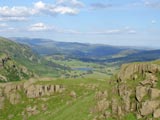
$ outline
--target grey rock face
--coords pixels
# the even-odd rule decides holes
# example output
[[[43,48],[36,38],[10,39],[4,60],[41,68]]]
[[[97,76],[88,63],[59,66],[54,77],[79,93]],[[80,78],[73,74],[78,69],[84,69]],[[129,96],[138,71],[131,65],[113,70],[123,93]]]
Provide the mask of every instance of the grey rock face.
[[[120,116],[119,118],[120,120],[122,116],[130,112],[135,113],[136,116],[137,114],[137,119],[146,119],[148,115],[152,115],[154,120],[154,118],[160,118],[160,89],[157,88],[157,84],[158,80],[157,75],[158,74],[160,73],[160,66],[155,64],[147,63],[134,63],[132,64],[128,64],[122,65],[120,72],[118,74],[117,82],[117,86],[118,98],[121,98],[121,101],[119,102],[118,103],[116,99],[112,99],[112,103],[111,104],[112,108],[112,112],[111,114],[115,115]],[[114,90],[116,89],[114,86]]]
[[[98,91],[95,96],[96,101],[97,100],[101,100],[108,97],[108,92],[106,91]]]
[[[160,66],[156,65],[157,64],[142,63],[136,63],[134,64],[126,64],[122,65],[120,72],[118,74],[118,79],[121,81],[128,80],[132,78],[133,80],[133,76],[135,73],[139,73],[142,74],[146,72],[151,73],[158,73],[156,72],[160,71]]]
[[[47,96],[51,95],[56,92],[62,92],[64,90],[63,86],[59,85],[33,85],[29,86],[29,87],[25,89],[27,97],[30,98],[35,98],[47,95],[49,95]]]
[[[146,87],[141,86],[137,86],[136,89],[136,97],[139,102],[141,102],[144,96],[146,96],[148,93],[148,88]]]
[[[28,115],[29,116],[38,114],[40,112],[37,107],[38,106],[34,106],[32,107],[30,106],[26,108],[26,111]]]
[[[160,103],[160,101],[159,100],[155,100],[153,101],[147,101],[143,103],[142,104],[142,108],[140,110],[142,116],[145,116],[151,114],[159,107]]]
[[[160,118],[160,109],[158,109],[154,111],[153,117],[156,118]]]
[[[20,102],[21,98],[21,96],[17,93],[12,93],[11,95],[10,93],[9,100],[11,104],[18,104]]]
[[[22,89],[22,84],[7,84],[4,88],[4,93],[7,98],[10,102],[12,104],[17,104],[21,101],[21,97],[19,93],[17,91],[23,90]]]
[[[157,98],[160,97],[160,90],[159,89],[151,88],[150,91],[150,96],[152,100]]]
[[[118,103],[116,99],[112,99],[111,107],[112,111],[113,114],[117,114],[118,110]]]
[[[22,98],[22,97],[19,92],[21,91],[21,92],[25,91],[24,92],[28,98],[36,98],[44,96],[49,96],[55,93],[56,92],[61,92],[65,90],[63,86],[61,85],[34,85],[34,81],[28,81],[24,83],[8,83],[4,84],[6,83],[0,85],[0,109],[3,109],[4,107],[5,100],[9,100],[10,103],[14,105],[15,104],[17,104],[21,102]]]

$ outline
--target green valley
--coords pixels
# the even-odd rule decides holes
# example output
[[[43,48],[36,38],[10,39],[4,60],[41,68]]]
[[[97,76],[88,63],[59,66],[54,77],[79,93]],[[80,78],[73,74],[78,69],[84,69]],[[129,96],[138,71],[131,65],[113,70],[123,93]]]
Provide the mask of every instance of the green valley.
[[[160,116],[159,111],[160,107],[160,63],[158,54],[159,54],[158,50],[131,50],[131,48],[120,48],[112,47],[112,49],[116,48],[117,53],[105,52],[99,56],[96,56],[102,46],[98,46],[98,50],[95,50],[95,45],[88,45],[94,48],[90,55],[89,54],[85,57],[93,60],[82,60],[83,55],[75,53],[79,56],[72,54],[76,48],[75,43],[63,43],[62,48],[64,44],[68,44],[64,48],[66,52],[63,51],[54,53],[54,50],[44,54],[39,51],[40,48],[33,45],[39,43],[41,47],[47,47],[48,45],[44,44],[37,40],[36,43],[28,44],[20,42],[15,42],[5,38],[0,38],[0,93],[0,120],[118,120],[134,120],[138,119],[141,120],[152,119],[157,120]],[[81,47],[85,48],[84,44],[76,43],[79,47],[81,52],[88,51],[87,49],[81,51]],[[129,62],[132,57],[137,59],[131,59],[135,62],[129,63]],[[148,55],[152,53],[151,59],[148,59]],[[62,49],[55,45],[59,50]],[[72,44],[75,48],[71,49]],[[95,51],[98,52],[94,54]]]

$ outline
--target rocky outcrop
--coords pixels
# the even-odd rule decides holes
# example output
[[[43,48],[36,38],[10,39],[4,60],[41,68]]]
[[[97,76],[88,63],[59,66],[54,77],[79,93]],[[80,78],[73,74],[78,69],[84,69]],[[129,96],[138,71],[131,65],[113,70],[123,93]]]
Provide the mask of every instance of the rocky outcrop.
[[[21,99],[21,98],[20,94],[19,94],[15,92],[15,93],[10,94],[9,96],[9,100],[11,104],[16,104],[20,103]]]
[[[25,89],[25,92],[28,98],[35,98],[47,95],[49,95],[47,96],[51,95],[56,92],[62,92],[64,89],[65,88],[61,85],[33,85],[29,86],[29,87]]]
[[[16,63],[18,62],[7,55],[3,54],[5,55],[0,56],[0,81],[3,82],[16,81],[24,79],[29,79],[31,77],[36,76],[24,66],[18,63]]]
[[[149,91],[147,87],[141,86],[137,86],[136,89],[136,97],[139,103],[140,102],[141,102],[143,98],[147,95],[148,95],[148,91]]]
[[[61,85],[55,85],[51,84],[47,85],[44,84],[44,85],[37,84],[33,81],[31,80],[23,83],[22,82],[20,83],[4,83],[0,84],[0,109],[3,109],[5,106],[5,102],[6,100],[10,102],[10,103],[14,105],[19,103],[23,102],[22,99],[22,94],[26,95],[26,96],[28,99],[33,98],[39,98],[45,96],[50,96],[54,94],[55,93],[60,93],[64,91],[66,89]]]
[[[26,108],[27,115],[30,116],[38,114],[40,112],[37,107],[38,106],[32,106],[34,107],[30,106]]]
[[[159,81],[158,80],[157,74],[160,74],[160,66],[158,65],[153,64],[149,63],[135,63],[131,64],[128,64],[122,65],[120,72],[118,74],[116,86],[115,84],[113,88],[114,94],[111,96],[115,98],[110,99],[111,103],[111,105],[110,103],[112,113],[110,114],[111,118],[112,116],[116,116],[118,119],[122,119],[125,114],[130,113],[134,113],[138,120],[139,119],[145,119],[149,116],[153,116],[153,120],[160,117],[160,90],[157,86]]]
[[[101,112],[102,114],[103,112],[102,116],[99,116],[103,118],[108,118],[110,114],[110,112],[109,111],[105,111],[110,107],[110,103],[111,103],[108,99],[107,101],[108,96],[108,92],[106,91],[99,91],[97,92],[96,93],[95,97],[96,105],[92,108],[91,108],[90,112],[94,114],[97,113]]]
[[[95,96],[96,101],[97,100],[101,100],[108,97],[108,92],[106,91],[98,91]]]
[[[151,100],[152,100],[156,99],[160,97],[160,90],[159,89],[151,88],[150,90],[150,94]]]
[[[123,81],[129,80],[132,79],[136,79],[137,75],[136,77],[135,73],[139,73],[145,75],[144,73],[152,73],[154,74],[160,71],[160,66],[156,65],[157,64],[143,63],[135,63],[131,64],[126,64],[122,65],[122,66],[119,73],[118,74],[118,80]]]
[[[158,109],[154,111],[153,117],[156,118],[160,118],[160,109]]]
[[[21,88],[23,87],[22,84],[16,84],[8,83],[10,84],[6,84],[4,87],[4,96],[9,100],[11,104],[16,104],[20,102],[21,101],[21,97],[19,93],[17,92],[23,89]]]
[[[150,114],[154,114],[152,113],[159,107],[160,103],[159,99],[157,102],[157,100],[151,101],[148,100],[142,103],[142,109],[141,107],[140,112],[142,116],[146,116]]]
[[[70,95],[72,98],[76,98],[77,96],[76,92],[75,91],[71,91],[70,94]]]
[[[112,99],[111,105],[112,113],[113,114],[117,114],[118,112],[118,103],[117,99]]]

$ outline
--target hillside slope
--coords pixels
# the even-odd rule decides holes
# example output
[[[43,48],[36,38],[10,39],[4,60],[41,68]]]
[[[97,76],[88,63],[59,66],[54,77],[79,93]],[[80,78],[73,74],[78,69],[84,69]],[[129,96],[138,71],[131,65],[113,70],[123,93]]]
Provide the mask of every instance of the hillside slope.
[[[38,53],[42,55],[48,55],[61,54],[69,56],[75,58],[93,58],[98,59],[99,57],[103,58],[111,55],[120,53],[120,52],[129,49],[127,48],[122,47],[118,47],[107,45],[89,44],[84,43],[70,42],[60,42],[46,39],[34,38],[10,38],[14,41],[19,42],[17,43],[22,43],[30,45],[34,51],[35,50]]]
[[[9,40],[1,37],[0,40],[0,81],[2,82],[15,81],[25,79],[27,79],[34,76],[33,72],[26,67],[27,62],[31,62],[32,61],[34,63],[38,62],[38,57],[33,53],[30,48],[24,45],[20,45]]]
[[[5,38],[0,37],[0,69],[1,81],[12,81],[19,80],[31,77],[33,77],[33,74],[42,75],[42,76],[49,75],[56,76],[60,75],[61,70],[67,69],[69,68],[63,67],[63,66],[47,60],[39,56],[39,55],[32,51],[32,50],[29,46],[22,44],[17,43]]]

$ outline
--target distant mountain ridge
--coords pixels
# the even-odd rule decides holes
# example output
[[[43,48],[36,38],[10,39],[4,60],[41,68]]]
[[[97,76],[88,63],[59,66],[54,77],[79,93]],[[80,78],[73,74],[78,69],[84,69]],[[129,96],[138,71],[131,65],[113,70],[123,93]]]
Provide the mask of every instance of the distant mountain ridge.
[[[153,60],[160,59],[160,50],[152,50],[146,49],[145,51],[143,47],[142,49],[135,47],[136,48],[130,47],[123,47],[106,45],[98,44],[92,44],[73,42],[60,42],[52,40],[47,39],[35,38],[10,38],[14,41],[20,43],[26,44],[30,46],[34,51],[41,55],[57,55],[55,54],[65,55],[66,58],[71,58],[76,59],[87,62],[115,62],[124,63],[128,62],[145,61],[149,61]]]
[[[130,50],[129,48],[123,47],[111,46],[111,45],[93,44],[82,43],[74,42],[59,42],[51,40],[38,38],[11,38],[12,40],[17,42],[20,43],[26,44],[32,47],[32,49],[36,51],[38,53],[42,55],[62,54],[68,55],[70,55],[69,56],[81,58],[82,56],[85,57],[85,56],[89,58],[95,57],[96,58],[102,57],[106,57],[110,55],[117,54],[125,50]],[[133,50],[135,49],[130,49]]]

